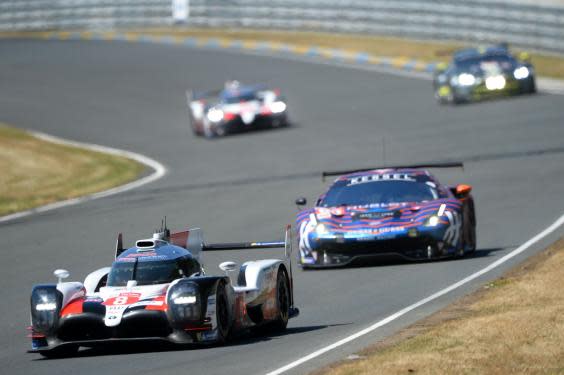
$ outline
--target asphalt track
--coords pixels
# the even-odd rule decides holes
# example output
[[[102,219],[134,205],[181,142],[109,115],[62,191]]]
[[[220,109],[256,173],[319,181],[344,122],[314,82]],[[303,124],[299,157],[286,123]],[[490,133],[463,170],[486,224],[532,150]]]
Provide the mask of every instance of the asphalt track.
[[[104,42],[0,40],[0,119],[5,122],[83,142],[90,142],[138,152],[162,162],[170,172],[165,178],[136,190],[0,225],[1,250],[1,275],[0,372],[8,374],[145,374],[201,373],[206,374],[264,374],[362,329],[492,263],[554,222],[564,212],[564,97],[546,94],[456,107],[437,107],[428,81],[333,66],[168,45]],[[104,350],[85,350],[77,357],[61,360],[43,360],[37,355],[25,354],[29,346],[25,328],[29,322],[29,293],[33,283],[53,281],[52,270],[61,267],[71,270],[71,278],[81,280],[89,271],[111,263],[116,232],[123,231],[126,243],[149,235],[165,214],[173,230],[195,225],[203,228],[208,242],[279,239],[295,213],[293,199],[301,194],[311,200],[325,188],[316,171],[447,159],[465,159],[466,169],[434,171],[446,183],[472,183],[477,206],[479,249],[472,258],[431,263],[398,263],[327,271],[295,272],[296,301],[303,314],[291,322],[285,335],[239,339],[225,347],[193,348],[169,348],[150,345]],[[289,129],[251,133],[213,141],[194,138],[188,128],[183,92],[187,89],[209,89],[230,78],[248,82],[267,82],[285,91],[295,125]],[[303,373],[343,357],[433,312],[511,266],[563,233],[562,229],[497,270],[349,344],[295,368],[289,373]],[[207,254],[207,272],[215,272],[218,261],[273,256],[274,252],[240,251]]]

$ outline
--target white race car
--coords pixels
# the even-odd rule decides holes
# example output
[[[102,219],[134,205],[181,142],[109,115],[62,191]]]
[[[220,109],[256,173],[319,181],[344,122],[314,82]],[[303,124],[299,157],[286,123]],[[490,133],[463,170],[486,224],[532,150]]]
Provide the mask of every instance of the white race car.
[[[268,127],[274,128],[288,125],[287,104],[278,89],[269,89],[263,85],[242,85],[236,81],[227,81],[223,90],[202,93],[187,91],[187,101],[191,126],[194,133],[210,138],[252,129]]]
[[[293,306],[293,283],[290,259],[292,249],[291,232],[287,227],[285,242],[233,243],[208,245],[204,243],[200,228],[172,234],[165,226],[151,238],[137,241],[134,247],[123,249],[121,233],[118,237],[115,260],[112,265],[90,273],[83,282],[62,282],[70,274],[65,270],[55,270],[55,276],[59,278],[58,284],[40,284],[34,286],[31,295],[31,325],[32,351],[51,358],[75,354],[80,346],[91,347],[112,341],[143,340],[162,340],[174,343],[223,343],[235,334],[255,326],[265,326],[277,330],[285,330],[289,318],[299,315],[299,310]],[[218,267],[226,273],[221,276],[209,276],[205,274],[201,258],[201,251],[284,247],[285,259],[274,259],[247,261],[240,266],[234,283],[229,275],[237,269],[237,263],[225,262]]]

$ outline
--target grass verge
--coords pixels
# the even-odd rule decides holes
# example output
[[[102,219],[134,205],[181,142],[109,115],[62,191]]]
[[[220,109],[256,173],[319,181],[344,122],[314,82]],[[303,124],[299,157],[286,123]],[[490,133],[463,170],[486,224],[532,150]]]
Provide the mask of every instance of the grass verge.
[[[105,190],[136,179],[144,170],[144,166],[129,159],[69,146],[55,144],[41,140],[24,131],[10,127],[0,123],[0,190],[0,216],[32,208],[54,202],[77,197]]]
[[[246,29],[205,29],[183,28],[161,28],[155,29],[136,30],[134,33],[146,34],[160,36],[215,38],[229,40],[238,40],[250,42],[262,42],[267,41],[305,47],[313,45],[321,47],[339,49],[352,52],[365,52],[371,55],[383,57],[401,57],[427,62],[446,61],[450,58],[444,54],[466,46],[466,44],[434,41],[420,41],[398,38],[367,35],[343,34],[336,34],[317,32],[283,31],[273,31]],[[544,76],[564,79],[564,57],[531,53],[532,61],[539,75]]]
[[[361,353],[360,359],[344,361],[317,372],[330,375],[361,374],[501,374],[564,374],[564,294],[561,287],[564,281],[564,238],[546,250],[510,272],[504,277],[488,284],[479,291],[465,298],[446,309]]]

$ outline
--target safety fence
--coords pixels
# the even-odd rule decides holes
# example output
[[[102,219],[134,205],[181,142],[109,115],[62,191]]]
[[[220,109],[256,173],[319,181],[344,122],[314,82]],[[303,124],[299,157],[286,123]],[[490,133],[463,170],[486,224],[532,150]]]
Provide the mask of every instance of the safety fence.
[[[529,3],[510,0],[179,0],[188,2],[188,10],[185,22],[188,26],[209,27],[246,27],[264,29],[312,30],[400,36],[422,39],[453,40],[476,42],[506,42],[521,47],[564,54],[564,5]],[[20,0],[0,1],[0,31],[38,30],[92,30],[165,26],[175,24],[172,16],[173,0]]]

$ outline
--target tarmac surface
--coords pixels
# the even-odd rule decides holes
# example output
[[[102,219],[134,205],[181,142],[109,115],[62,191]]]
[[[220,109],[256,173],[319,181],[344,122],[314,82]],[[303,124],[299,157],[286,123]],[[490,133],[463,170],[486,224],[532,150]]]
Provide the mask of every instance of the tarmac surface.
[[[21,219],[0,225],[2,243],[0,268],[1,280],[0,367],[5,374],[166,374],[191,373],[214,374],[264,374],[360,330],[487,266],[553,223],[564,211],[564,96],[544,94],[451,107],[438,106],[433,99],[430,81],[284,59],[149,43],[10,40],[0,40],[0,121],[78,141],[95,143],[138,152],[160,161],[170,170],[165,178],[133,191]],[[70,270],[72,280],[82,280],[89,271],[111,264],[117,232],[123,232],[126,245],[150,235],[165,215],[173,231],[196,226],[203,228],[207,242],[279,240],[296,213],[294,198],[305,195],[311,203],[326,188],[319,175],[325,170],[447,160],[465,160],[465,170],[434,170],[442,182],[473,184],[478,224],[478,251],[470,258],[429,263],[388,263],[342,269],[304,272],[295,267],[295,298],[302,315],[291,321],[285,335],[237,339],[226,347],[176,348],[148,345],[81,351],[77,357],[59,360],[44,360],[38,355],[25,353],[30,345],[26,330],[29,323],[29,294],[34,283],[55,281],[51,271],[59,267]],[[292,128],[243,134],[211,141],[194,137],[189,129],[184,95],[185,89],[204,90],[220,86],[227,79],[266,83],[280,88],[288,99]],[[288,373],[305,373],[348,355],[428,315],[500,273],[564,233],[561,227],[556,233],[497,270],[357,340],[295,368]],[[220,261],[273,257],[277,251],[224,251],[205,254],[208,273],[217,274]]]

